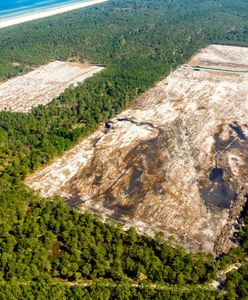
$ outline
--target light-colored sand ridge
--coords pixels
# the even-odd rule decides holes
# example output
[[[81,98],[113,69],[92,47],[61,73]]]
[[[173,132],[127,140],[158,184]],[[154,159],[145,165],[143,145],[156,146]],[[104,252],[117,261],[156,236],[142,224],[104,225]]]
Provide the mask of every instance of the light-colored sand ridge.
[[[86,79],[90,77],[104,69],[104,67],[70,62],[55,61],[46,65],[42,66],[27,74],[11,79],[4,83],[0,84],[0,110],[9,110],[15,112],[27,112],[31,110],[31,108],[41,104],[45,105],[61,94],[65,89],[71,85],[77,85],[78,82],[82,82]]]
[[[43,18],[59,14],[78,9],[102,3],[107,1],[109,0],[92,0],[84,2],[80,3],[76,3],[53,8],[47,9],[43,11],[22,15],[17,17],[12,17],[14,18],[0,20],[0,28],[2,28],[27,22],[34,20]]]

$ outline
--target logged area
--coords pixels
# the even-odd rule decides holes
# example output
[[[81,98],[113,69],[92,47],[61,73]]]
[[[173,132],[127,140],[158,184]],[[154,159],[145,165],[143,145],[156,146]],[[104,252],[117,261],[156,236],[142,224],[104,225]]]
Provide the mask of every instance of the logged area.
[[[29,73],[9,80],[1,84],[0,85],[0,110],[6,110],[14,112],[27,112],[39,105],[45,105],[52,101],[56,97],[63,93],[65,89],[74,84],[74,86],[104,69],[104,67],[95,65],[89,65],[72,62],[55,61],[40,67]]]
[[[248,193],[245,183],[247,156],[247,52],[246,48],[215,46],[219,44],[248,45],[248,19],[247,0],[190,0],[112,0],[100,5],[1,29],[0,40],[0,81],[5,81],[53,61],[81,61],[94,64],[104,64],[108,68],[82,83],[70,88],[46,105],[39,105],[27,114],[0,110],[0,299],[6,299],[168,299],[246,299],[248,295],[248,242],[248,206],[242,207]],[[218,254],[232,246],[230,236],[236,245],[227,254],[215,257],[209,253],[194,253],[178,246],[174,239],[163,239],[173,234],[179,242],[194,250],[207,249]],[[154,236],[137,234],[135,229],[124,230],[112,217],[125,223],[124,229],[133,224],[140,232],[151,233],[161,230],[166,234],[158,233]],[[29,185],[41,190],[41,195],[63,195],[66,201],[60,197],[41,197],[36,191],[24,184],[25,177]],[[92,216],[86,209],[99,213],[111,221],[103,222],[99,214]],[[190,58],[202,48],[193,60]]]
[[[227,69],[236,71],[240,70],[241,71],[248,71],[248,52],[247,47],[235,47],[231,46],[213,45],[206,48],[202,51],[188,63],[192,66],[196,66],[214,68],[219,67],[224,70],[228,70]]]
[[[248,102],[248,75],[244,72],[232,72],[239,69],[248,70],[248,48],[212,45],[201,50],[187,65],[183,65],[174,72],[136,100],[131,107],[123,112],[47,167],[26,179],[26,183],[46,196],[61,195],[72,205],[76,205],[82,209],[89,209],[108,217],[113,217],[123,222],[128,226],[133,225],[141,232],[151,233],[161,230],[167,237],[172,235],[189,249],[209,251],[218,254],[225,252],[233,246],[231,239],[236,221],[243,207],[248,189],[246,179],[248,168],[248,128],[247,124]],[[223,72],[229,67],[229,73]],[[215,69],[223,69],[223,71],[210,70]],[[203,70],[200,66],[209,68]]]

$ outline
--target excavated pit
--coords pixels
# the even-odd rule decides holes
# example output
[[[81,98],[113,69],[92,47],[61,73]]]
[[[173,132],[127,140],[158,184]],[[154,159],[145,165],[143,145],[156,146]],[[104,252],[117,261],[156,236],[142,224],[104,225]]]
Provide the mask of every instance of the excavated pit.
[[[248,48],[212,45],[199,52],[188,64],[181,67],[136,100],[131,107],[110,121],[50,165],[27,178],[26,183],[33,188],[39,190],[42,195],[62,195],[70,205],[76,206],[83,210],[87,209],[100,214],[105,218],[114,218],[124,223],[125,227],[134,226],[142,233],[153,234],[162,230],[166,238],[173,235],[178,242],[195,251],[208,251],[218,255],[234,246],[232,239],[237,221],[247,199],[248,147],[248,128],[247,124],[248,106]],[[218,68],[218,72],[200,67]],[[197,72],[192,66],[199,66]],[[221,72],[220,69],[229,71]]]

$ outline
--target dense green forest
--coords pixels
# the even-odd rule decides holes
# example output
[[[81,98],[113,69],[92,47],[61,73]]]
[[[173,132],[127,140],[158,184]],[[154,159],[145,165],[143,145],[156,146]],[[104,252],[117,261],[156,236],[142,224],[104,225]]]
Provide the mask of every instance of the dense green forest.
[[[228,273],[224,282],[223,283],[223,287],[227,292],[228,299],[248,299],[248,261],[247,259],[248,253],[248,207],[246,204],[243,214],[243,221],[244,225],[242,229],[238,234],[237,239],[239,246],[230,250],[227,254],[220,257],[218,263],[220,269],[224,269],[229,266],[237,266],[233,270]]]
[[[217,261],[209,254],[188,254],[183,248],[164,243],[160,234],[154,239],[138,236],[134,229],[125,232],[115,223],[104,224],[100,219],[89,214],[80,214],[74,209],[66,207],[60,199],[42,199],[22,184],[23,177],[74,145],[80,138],[96,129],[98,125],[122,110],[139,94],[146,90],[180,64],[186,61],[200,48],[211,43],[223,43],[248,45],[248,0],[148,0],[114,0],[105,4],[0,30],[0,81],[30,70],[36,66],[56,59],[67,60],[79,60],[94,63],[102,63],[108,65],[104,71],[75,88],[66,90],[63,94],[48,105],[34,108],[30,114],[0,112],[0,299],[223,299],[223,294],[210,287],[209,283],[217,277],[216,268],[224,269],[227,265],[241,263],[241,267],[228,275],[221,288],[227,290],[226,299],[246,299],[248,295],[247,274],[247,241],[248,225],[244,227],[240,235],[240,245]]]
[[[187,254],[185,250],[179,247],[175,248],[163,242],[162,234],[157,234],[154,240],[148,236],[139,236],[133,227],[126,232],[114,224],[105,224],[98,218],[93,216],[89,213],[81,214],[68,207],[59,199],[49,202],[36,200],[26,208],[26,213],[19,217],[17,222],[12,226],[11,230],[2,237],[1,250],[1,279],[12,283],[41,281],[42,282],[50,282],[54,279],[61,283],[71,282],[88,283],[101,278],[102,284],[121,283],[130,286],[134,283],[150,282],[160,284],[172,284],[189,285],[204,284],[215,277],[216,265],[213,256],[202,253],[198,254]]]
[[[69,208],[60,198],[50,199],[42,199],[31,191],[27,191],[25,197],[29,202],[25,209],[20,209],[17,219],[9,230],[1,228],[0,249],[0,299],[247,299],[248,295],[247,261],[248,247],[248,217],[244,218],[244,226],[238,236],[239,246],[217,260],[210,254],[202,253],[195,254],[186,252],[183,247],[175,246],[174,241],[164,242],[163,235],[159,233],[154,237],[138,235],[134,228],[124,231],[121,225],[113,221],[104,224],[99,216],[95,216],[88,212],[81,214],[75,209]],[[226,276],[217,276],[217,271],[222,272],[228,267],[235,264],[241,267],[230,272]],[[220,282],[219,291],[215,290],[210,284],[217,278]],[[16,195],[23,191],[17,190]]]

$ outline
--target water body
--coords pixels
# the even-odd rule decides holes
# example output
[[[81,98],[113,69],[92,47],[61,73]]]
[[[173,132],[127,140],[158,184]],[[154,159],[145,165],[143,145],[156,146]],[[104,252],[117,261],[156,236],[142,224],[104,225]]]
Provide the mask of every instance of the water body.
[[[216,184],[210,189],[206,189],[202,191],[201,195],[204,200],[206,205],[210,208],[213,207],[221,209],[229,209],[232,201],[236,199],[237,197],[237,193],[231,189],[229,185],[224,179],[224,170],[216,167],[216,168],[212,169],[209,175],[209,180]]]
[[[0,0],[0,20],[8,19],[16,16],[20,16],[24,14],[33,12],[37,12],[51,8],[70,4],[86,2],[87,1],[81,0],[82,1],[76,0]]]

